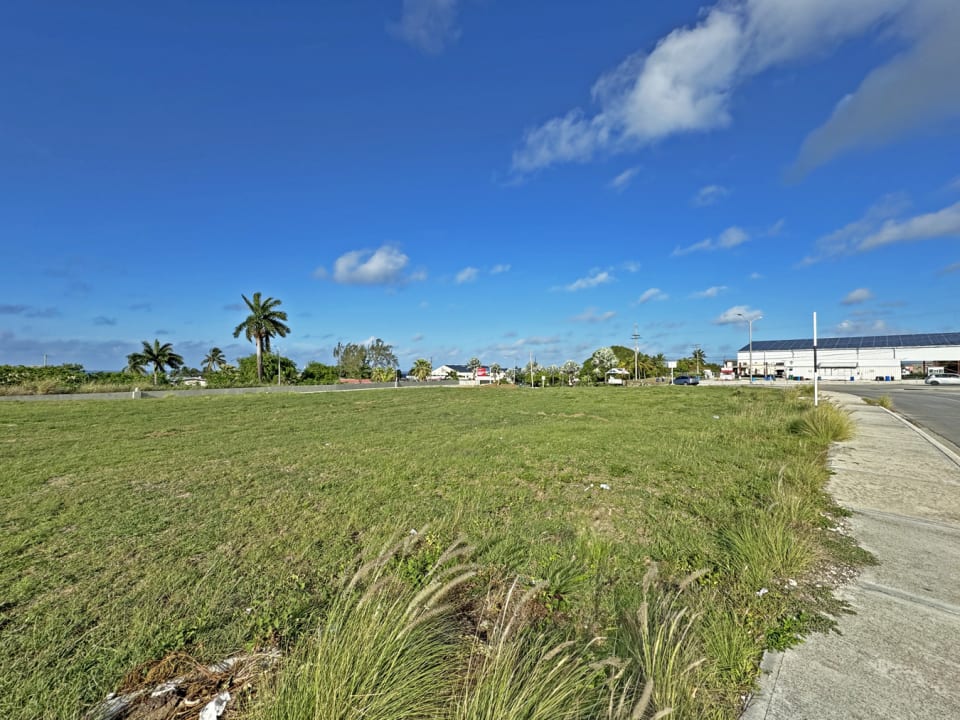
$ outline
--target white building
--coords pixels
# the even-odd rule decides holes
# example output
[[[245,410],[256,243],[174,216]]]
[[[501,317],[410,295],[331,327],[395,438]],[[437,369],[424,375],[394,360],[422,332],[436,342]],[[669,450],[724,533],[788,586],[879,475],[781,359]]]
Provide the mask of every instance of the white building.
[[[955,369],[960,360],[960,332],[920,334],[834,338],[818,338],[816,356],[819,377],[823,379],[848,380],[900,379],[904,374],[914,373],[925,375],[928,366],[944,366]],[[752,341],[752,374],[756,376],[771,376],[775,378],[801,378],[812,379],[814,375],[814,351],[812,339]],[[751,346],[747,344],[737,351],[738,375],[750,376]]]

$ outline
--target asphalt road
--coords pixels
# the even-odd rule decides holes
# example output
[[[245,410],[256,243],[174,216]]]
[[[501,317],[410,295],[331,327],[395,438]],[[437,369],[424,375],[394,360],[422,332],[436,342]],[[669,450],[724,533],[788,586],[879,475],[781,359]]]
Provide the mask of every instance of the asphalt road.
[[[955,451],[960,452],[960,386],[931,386],[920,384],[884,384],[870,385],[865,383],[859,385],[855,384],[843,385],[823,384],[824,389],[849,393],[863,397],[874,398],[884,395],[890,397],[895,411],[915,424],[932,433],[948,443]]]

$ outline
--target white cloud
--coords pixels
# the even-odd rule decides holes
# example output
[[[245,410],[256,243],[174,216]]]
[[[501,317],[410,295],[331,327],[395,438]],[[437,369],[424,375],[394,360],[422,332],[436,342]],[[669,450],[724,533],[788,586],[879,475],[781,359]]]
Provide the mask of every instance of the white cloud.
[[[949,274],[960,271],[960,262],[950,264],[941,270],[941,274]]]
[[[640,297],[637,302],[639,304],[644,304],[651,301],[662,301],[668,299],[668,295],[664,293],[658,288],[653,287],[646,290]]]
[[[477,268],[471,267],[467,267],[456,273],[455,282],[458,284],[463,284],[475,281],[478,275],[479,271]]]
[[[672,254],[675,256],[681,256],[700,251],[708,251],[720,249],[728,249],[736,247],[749,240],[749,236],[741,227],[733,226],[723,231],[717,239],[708,238],[699,242],[683,248],[675,248]]]
[[[879,24],[912,14],[914,0],[803,0],[727,0],[703,12],[696,26],[677,28],[661,39],[650,53],[639,52],[626,58],[619,66],[597,79],[591,97],[598,108],[592,115],[577,108],[527,131],[513,157],[512,168],[518,174],[530,173],[562,162],[588,162],[596,153],[629,151],[677,133],[712,130],[731,124],[731,99],[740,82],[772,66],[826,53],[844,39],[875,30]],[[946,8],[955,0],[926,0]]]
[[[581,278],[566,286],[564,289],[572,292],[591,288],[611,282],[614,278],[608,271],[600,271],[594,270],[587,277]]]
[[[816,253],[802,260],[801,265],[809,265],[824,259],[853,253],[856,247],[863,239],[879,229],[883,222],[903,212],[910,204],[908,198],[902,194],[891,194],[882,198],[867,210],[864,216],[818,239],[816,243]]]
[[[449,45],[455,42],[460,37],[460,31],[456,24],[458,0],[403,0],[403,8],[401,18],[398,23],[390,26],[390,31],[411,45],[428,54],[439,54]]]
[[[781,218],[769,227],[764,234],[768,237],[775,237],[780,235],[783,230],[785,226],[785,220]]]
[[[714,249],[714,242],[710,237],[704,240],[683,248],[678,247],[674,249],[672,255],[677,256],[683,256],[694,252]]]
[[[491,274],[499,274],[509,272],[511,268],[511,264],[498,264],[493,266],[493,267],[490,271]]]
[[[764,278],[764,277],[761,273],[757,272],[752,272],[749,276],[750,281],[751,280],[759,280]]]
[[[640,262],[634,261],[625,261],[619,266],[624,270],[628,272],[633,273],[638,272],[642,266]]]
[[[960,237],[960,202],[937,211],[917,215],[903,219],[895,219],[909,204],[903,196],[887,196],[870,208],[864,216],[818,240],[815,254],[804,259],[802,265],[809,265],[824,259],[873,250],[886,245],[932,239]]]
[[[720,325],[733,324],[744,324],[751,320],[756,321],[762,316],[762,312],[758,310],[752,309],[744,305],[730,307],[714,320],[714,324]]]
[[[844,320],[837,324],[834,330],[835,334],[843,336],[857,336],[871,334],[888,333],[890,329],[884,320],[880,319],[871,320],[869,319],[854,319],[850,320]]]
[[[836,156],[851,149],[878,146],[918,128],[922,128],[951,117],[960,117],[960,89],[955,70],[960,64],[960,7],[955,0],[928,0],[924,2],[915,2],[896,27],[909,47],[890,61],[869,73],[856,90],[842,98],[836,105],[830,118],[806,137],[791,173],[795,177],[801,177]]]
[[[748,234],[739,227],[734,226],[727,229],[722,232],[718,239],[717,244],[718,248],[730,248],[738,246],[746,242],[749,238]]]
[[[403,273],[410,259],[398,249],[387,244],[374,251],[366,250],[358,250],[345,253],[335,261],[332,278],[336,283],[359,285],[383,285],[396,284],[409,280],[421,280],[426,276],[421,271],[404,278]],[[328,278],[326,268],[320,267],[314,273],[315,277],[323,279]]]
[[[873,295],[869,289],[865,288],[858,288],[847,294],[841,302],[845,305],[852,305],[862,303],[873,298]]]
[[[622,172],[610,181],[609,186],[610,187],[618,191],[623,191],[630,183],[639,171],[640,167],[632,167]]]
[[[702,291],[697,292],[693,294],[693,298],[714,298],[716,297],[728,289],[726,286],[713,286]]]
[[[916,216],[903,221],[887,220],[882,227],[859,242],[856,249],[863,251],[894,243],[946,237],[960,237],[960,202],[939,211]]]
[[[700,189],[692,201],[693,205],[700,207],[716,204],[720,200],[729,194],[729,190],[721,185],[706,185]]]
[[[577,322],[592,323],[598,323],[605,322],[611,319],[616,315],[616,311],[607,311],[600,313],[598,313],[596,308],[590,307],[578,315],[572,317],[571,319]]]

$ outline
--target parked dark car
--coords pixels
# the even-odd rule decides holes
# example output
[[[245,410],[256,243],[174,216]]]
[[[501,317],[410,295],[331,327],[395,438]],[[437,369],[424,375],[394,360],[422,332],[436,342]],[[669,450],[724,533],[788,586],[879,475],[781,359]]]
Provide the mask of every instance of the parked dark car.
[[[700,381],[699,376],[694,376],[682,375],[677,377],[673,380],[673,384],[678,385],[698,385]]]

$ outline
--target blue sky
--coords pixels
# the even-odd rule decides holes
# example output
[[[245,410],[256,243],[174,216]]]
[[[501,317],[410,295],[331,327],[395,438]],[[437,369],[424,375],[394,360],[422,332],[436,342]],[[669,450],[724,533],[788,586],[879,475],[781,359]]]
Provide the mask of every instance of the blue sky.
[[[120,369],[142,340],[169,342],[194,366],[216,345],[232,360],[252,349],[231,333],[244,316],[241,294],[280,297],[293,333],[278,346],[301,366],[311,360],[331,362],[333,345],[379,337],[393,345],[405,370],[420,356],[441,363],[525,364],[532,354],[541,364],[581,361],[602,345],[629,345],[636,326],[642,350],[676,359],[700,344],[711,361],[733,356],[748,338],[744,317],[754,318],[754,339],[808,338],[815,310],[821,336],[960,331],[960,42],[960,5],[953,0],[730,0],[719,4],[470,0],[123,2],[12,2],[0,6],[0,234],[4,269],[0,297],[0,363],[80,362],[89,369]]]

